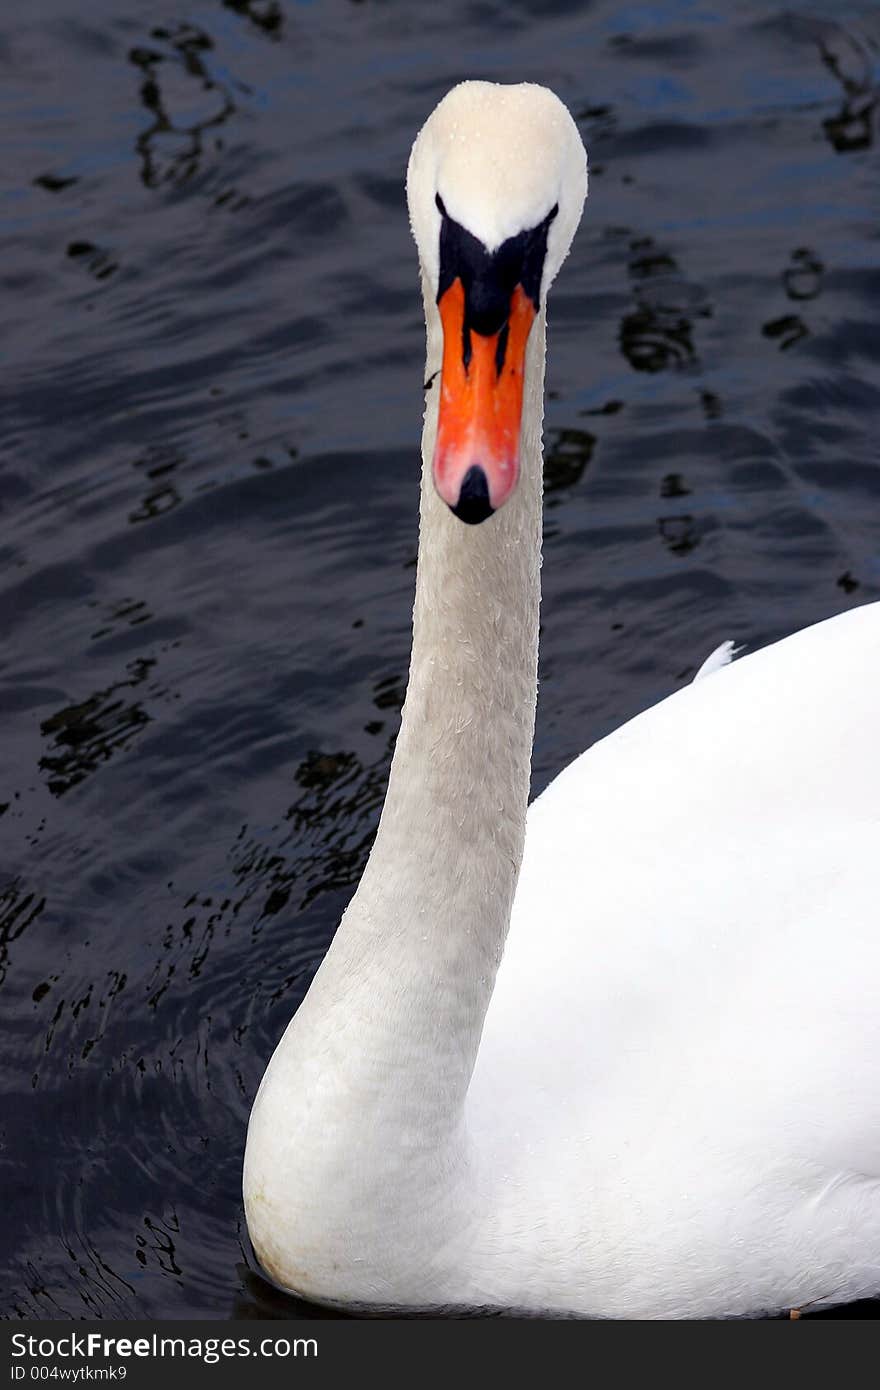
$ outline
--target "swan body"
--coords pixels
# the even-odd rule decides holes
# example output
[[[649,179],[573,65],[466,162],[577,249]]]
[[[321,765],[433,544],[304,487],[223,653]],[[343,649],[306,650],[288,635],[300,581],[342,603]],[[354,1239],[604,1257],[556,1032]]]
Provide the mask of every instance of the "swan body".
[[[310,989],[271,1060],[251,1113],[243,1183],[249,1232],[264,1269],[283,1287],[328,1303],[375,1309],[489,1308],[559,1315],[638,1317],[724,1316],[851,1300],[880,1292],[880,938],[874,868],[880,849],[880,603],[857,608],[731,663],[728,645],[710,657],[697,680],[584,752],[526,811],[536,692],[545,295],[576,229],[587,183],[583,148],[566,109],[545,89],[466,82],[445,97],[415,142],[407,185],[422,267],[430,376],[442,365],[441,392],[427,392],[419,558],[409,687],[379,830],[364,876]],[[518,440],[473,420],[496,391],[502,415],[522,391]],[[499,282],[508,294],[509,331],[492,317]],[[455,356],[473,338],[466,371]]]

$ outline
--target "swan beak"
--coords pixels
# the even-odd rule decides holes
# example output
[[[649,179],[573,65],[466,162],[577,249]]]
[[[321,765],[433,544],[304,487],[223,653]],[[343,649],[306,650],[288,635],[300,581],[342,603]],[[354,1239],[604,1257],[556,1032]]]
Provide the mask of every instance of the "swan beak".
[[[438,301],[444,338],[437,435],[433,460],[433,478],[438,494],[461,520],[469,524],[481,523],[504,503],[516,487],[519,470],[520,438],[526,342],[537,311],[532,300],[518,284],[511,295],[509,317],[497,333],[486,336],[474,330],[466,323],[466,298],[461,278],[456,278]]]

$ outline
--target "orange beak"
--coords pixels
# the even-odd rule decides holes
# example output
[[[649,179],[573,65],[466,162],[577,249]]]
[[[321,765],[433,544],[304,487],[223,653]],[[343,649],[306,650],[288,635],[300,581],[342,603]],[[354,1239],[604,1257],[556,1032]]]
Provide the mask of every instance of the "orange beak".
[[[460,278],[453,280],[438,302],[444,336],[438,425],[433,463],[433,477],[438,494],[461,519],[472,524],[483,520],[506,501],[517,483],[526,342],[537,311],[531,299],[518,284],[511,297],[509,319],[497,334],[483,335],[465,326],[465,291]]]

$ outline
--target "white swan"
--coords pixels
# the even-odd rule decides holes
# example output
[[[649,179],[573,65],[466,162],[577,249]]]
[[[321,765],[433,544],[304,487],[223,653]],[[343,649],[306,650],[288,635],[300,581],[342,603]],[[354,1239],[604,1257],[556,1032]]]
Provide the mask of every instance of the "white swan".
[[[849,612],[706,675],[588,750],[526,811],[535,706],[541,521],[541,444],[545,294],[573,238],[586,190],[585,154],[570,114],[546,89],[472,82],[452,90],[416,138],[408,173],[409,206],[424,278],[428,376],[443,372],[427,395],[419,560],[409,687],[379,831],[361,882],[309,992],[272,1058],[253,1107],[243,1176],[248,1227],[262,1266],[284,1287],[323,1302],[375,1308],[453,1309],[467,1306],[604,1316],[731,1315],[858,1298],[880,1292],[880,603]]]

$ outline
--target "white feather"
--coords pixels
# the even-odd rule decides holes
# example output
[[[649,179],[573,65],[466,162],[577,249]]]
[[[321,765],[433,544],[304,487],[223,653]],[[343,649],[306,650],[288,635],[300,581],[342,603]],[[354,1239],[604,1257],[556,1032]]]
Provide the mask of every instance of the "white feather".
[[[693,681],[698,681],[731,663],[743,648],[735,646],[733,641],[727,640],[714,649],[704,661],[694,676]]]

